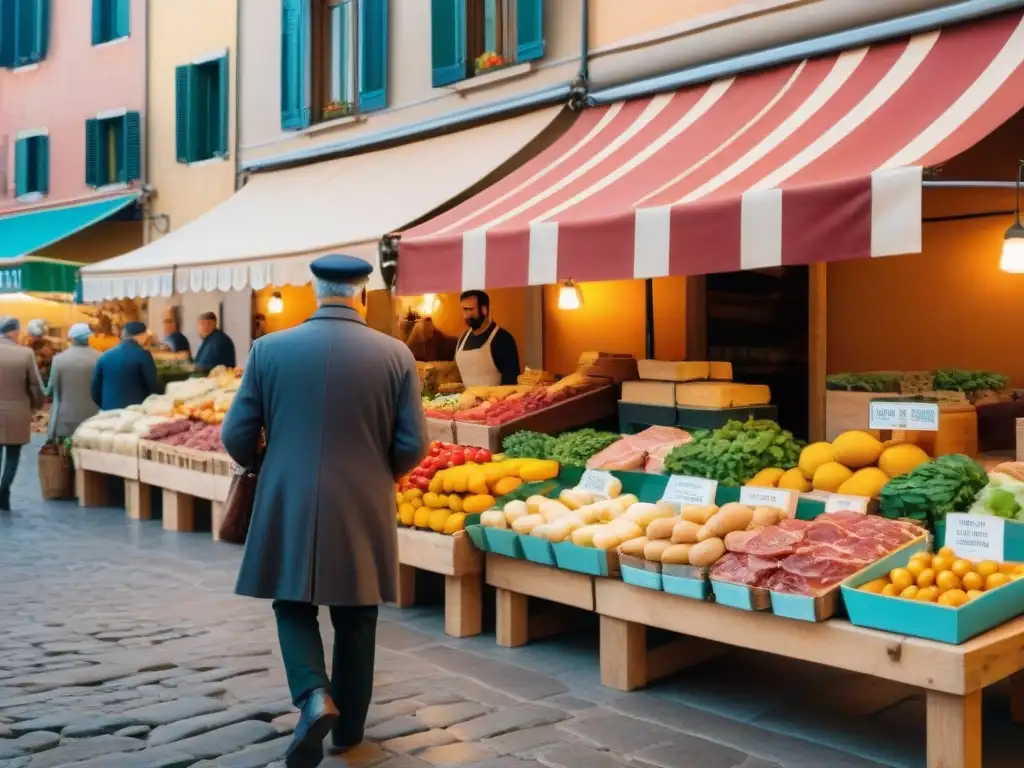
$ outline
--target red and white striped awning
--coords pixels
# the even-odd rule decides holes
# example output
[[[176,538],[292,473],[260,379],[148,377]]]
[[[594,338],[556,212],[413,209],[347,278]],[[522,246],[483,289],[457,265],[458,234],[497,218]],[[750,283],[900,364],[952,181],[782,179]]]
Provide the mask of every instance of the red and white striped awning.
[[[974,145],[1024,106],[1024,19],[1019,11],[950,28],[722,80],[672,93],[585,110],[564,136],[520,169],[453,209],[401,235],[398,293],[409,294],[548,284],[568,279],[591,281],[709,273],[920,252],[921,244],[922,168],[944,161]]]

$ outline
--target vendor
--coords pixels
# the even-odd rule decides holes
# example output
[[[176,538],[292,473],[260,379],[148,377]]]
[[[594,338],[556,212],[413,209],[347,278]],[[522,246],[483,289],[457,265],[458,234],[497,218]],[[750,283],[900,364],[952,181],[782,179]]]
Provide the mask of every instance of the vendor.
[[[168,312],[163,319],[163,333],[164,335],[163,344],[172,352],[178,353],[185,352],[191,360],[191,353],[190,344],[186,336],[180,331],[177,319],[173,312]]]
[[[199,334],[202,340],[197,350],[194,361],[197,370],[205,374],[220,366],[234,369],[236,362],[235,346],[229,336],[217,327],[217,315],[212,312],[207,312],[200,315],[198,325]]]
[[[516,385],[520,371],[517,345],[513,336],[494,322],[490,314],[490,300],[488,294],[479,290],[470,290],[461,294],[460,301],[464,319],[469,329],[459,340],[455,356],[460,375],[465,386]]]

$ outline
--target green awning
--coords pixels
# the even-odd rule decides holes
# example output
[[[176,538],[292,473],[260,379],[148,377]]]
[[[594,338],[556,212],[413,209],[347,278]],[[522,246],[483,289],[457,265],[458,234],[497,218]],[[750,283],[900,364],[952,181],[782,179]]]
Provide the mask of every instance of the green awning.
[[[28,258],[30,259],[6,260],[0,261],[0,294],[21,293],[53,293],[72,294],[75,290],[78,271],[83,264],[53,260]]]
[[[17,258],[24,257],[104,220],[138,200],[138,192],[71,205],[0,216],[0,260]],[[0,267],[4,266],[1,260]]]

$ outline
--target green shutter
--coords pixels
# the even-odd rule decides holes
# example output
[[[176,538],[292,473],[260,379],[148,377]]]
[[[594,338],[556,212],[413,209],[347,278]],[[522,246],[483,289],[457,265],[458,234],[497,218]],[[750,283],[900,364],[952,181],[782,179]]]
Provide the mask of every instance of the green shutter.
[[[141,126],[140,113],[136,111],[129,111],[124,115],[122,132],[123,148],[123,163],[118,165],[123,171],[123,176],[119,181],[128,182],[141,179]]]
[[[359,109],[363,112],[379,110],[387,107],[387,69],[389,45],[388,14],[388,0],[361,0],[358,6],[359,98]]]
[[[29,145],[31,139],[18,139],[15,145],[15,194],[17,198],[29,193],[30,156]]]
[[[98,187],[105,183],[104,178],[101,173],[105,174],[105,146],[103,140],[100,119],[87,119],[86,124],[86,182],[88,186]]]
[[[213,149],[213,156],[227,157],[229,153],[230,95],[229,64],[229,57],[226,55],[217,62],[218,70],[218,107],[215,123],[216,135],[210,145]]]
[[[93,46],[103,43],[107,41],[107,36],[104,27],[106,0],[92,0],[92,33],[91,37]]]
[[[36,191],[45,194],[49,192],[49,141],[48,136],[35,136],[35,155]]]
[[[500,0],[484,0],[484,52],[497,52],[499,47],[497,36],[497,4]]]
[[[433,87],[441,87],[467,78],[465,0],[431,0],[432,79]]]
[[[309,0],[282,0],[282,34],[281,81],[281,125],[284,130],[294,130],[306,127],[309,123],[310,117],[306,94],[309,51]]]
[[[544,54],[543,21],[543,0],[517,0],[516,7],[516,31],[517,35],[516,60],[520,62],[542,58]]]
[[[13,0],[16,6],[15,13],[15,67],[25,66],[32,63],[31,54],[34,41],[34,12],[35,0]]]
[[[177,161],[181,163],[189,163],[194,161],[193,121],[192,108],[195,90],[195,68],[190,65],[176,66],[175,75],[175,84],[176,114],[175,118],[176,150]]]
[[[19,0],[0,0],[0,68],[10,68],[15,65],[16,55],[16,4]]]
[[[27,63],[37,63],[45,59],[47,54],[49,34],[49,0],[23,0],[24,11],[26,15],[24,35],[27,47],[26,54]]]
[[[130,0],[114,0],[116,6],[114,18],[112,20],[112,28],[113,30],[112,39],[130,36]]]

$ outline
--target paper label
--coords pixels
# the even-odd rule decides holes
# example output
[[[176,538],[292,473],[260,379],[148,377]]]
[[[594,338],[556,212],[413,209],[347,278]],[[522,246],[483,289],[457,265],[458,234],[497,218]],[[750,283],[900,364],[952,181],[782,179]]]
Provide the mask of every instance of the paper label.
[[[840,494],[831,494],[826,500],[824,513],[829,513],[845,511],[855,512],[861,514],[866,514],[868,510],[868,505],[870,500],[866,497]]]
[[[680,505],[711,505],[715,503],[717,488],[717,481],[696,477],[671,475],[668,481],[662,499],[664,501]]]
[[[925,403],[878,401],[870,401],[869,428],[879,430],[902,430],[937,431],[939,427],[939,405],[935,403]]]
[[[946,517],[945,538],[944,545],[951,547],[958,556],[976,561],[989,560],[1004,562],[1005,520],[996,516],[951,514]]]
[[[794,517],[798,500],[797,492],[791,490],[748,486],[743,486],[740,491],[740,503],[751,507],[764,506],[781,509],[787,517]]]
[[[579,490],[587,492],[593,495],[602,497],[606,499],[610,496],[609,488],[611,484],[615,479],[614,476],[607,472],[598,470],[585,470],[576,488]]]

